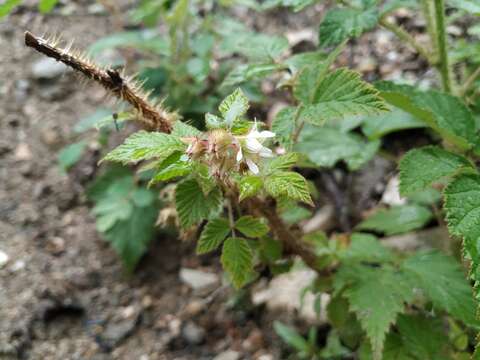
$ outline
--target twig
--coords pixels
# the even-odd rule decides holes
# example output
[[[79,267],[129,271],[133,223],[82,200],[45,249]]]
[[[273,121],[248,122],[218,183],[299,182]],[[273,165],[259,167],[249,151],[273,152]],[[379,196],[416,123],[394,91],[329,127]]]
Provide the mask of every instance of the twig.
[[[119,98],[128,102],[140,113],[143,124],[150,130],[155,130],[168,133],[172,131],[172,122],[177,118],[176,114],[165,111],[159,104],[155,105],[151,104],[148,99],[148,94],[143,93],[139,85],[131,80],[125,80],[118,71],[111,69],[103,69],[97,66],[79,54],[75,54],[65,49],[59,49],[54,43],[38,37],[27,31],[25,34],[25,44],[45,55],[63,63],[86,76],[86,77],[99,83],[107,90]]]
[[[438,61],[439,59],[438,68],[441,76],[443,89],[446,92],[451,93],[452,91],[450,70],[447,49],[447,45],[445,23],[445,7],[444,0],[434,0],[435,12],[435,19],[436,31],[438,50]]]

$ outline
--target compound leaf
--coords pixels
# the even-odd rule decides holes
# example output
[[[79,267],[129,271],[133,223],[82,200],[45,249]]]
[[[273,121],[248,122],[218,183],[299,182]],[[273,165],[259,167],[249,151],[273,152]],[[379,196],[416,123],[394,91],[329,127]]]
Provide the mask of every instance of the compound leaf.
[[[209,221],[205,226],[200,236],[197,246],[196,250],[197,254],[202,254],[207,253],[216,249],[223,241],[227,236],[231,230],[228,220],[224,218],[218,218]]]
[[[235,287],[239,288],[245,284],[249,279],[253,269],[253,254],[246,240],[241,238],[229,237],[224,243],[221,257],[221,261],[224,268],[229,274]]]

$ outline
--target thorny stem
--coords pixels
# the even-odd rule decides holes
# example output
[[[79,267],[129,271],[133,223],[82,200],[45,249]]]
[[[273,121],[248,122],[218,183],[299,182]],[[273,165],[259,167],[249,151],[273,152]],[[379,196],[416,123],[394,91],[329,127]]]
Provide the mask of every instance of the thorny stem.
[[[128,86],[117,71],[111,70],[103,70],[94,65],[53,46],[46,41],[33,35],[29,32],[25,32],[25,44],[35,49],[46,56],[51,57],[82,73],[88,78],[99,82],[103,87],[119,97],[127,101],[139,111],[148,122],[140,118],[143,125],[147,125],[147,130],[168,133],[172,131],[171,118],[177,114],[166,113],[163,109],[150,105],[138,92],[139,90]],[[278,215],[275,200],[271,199],[263,200],[257,197],[252,197],[249,201],[252,212],[266,218],[273,232],[277,237],[287,252],[299,256],[311,268],[324,275],[329,275],[330,269],[319,269],[318,258],[311,244],[307,243],[293,233]],[[233,235],[233,211],[231,202],[229,200],[228,205],[229,216]]]
[[[167,112],[158,106],[155,106],[149,103],[147,95],[141,93],[139,88],[124,79],[118,71],[111,69],[102,69],[78,56],[72,54],[68,51],[59,49],[45,40],[34,35],[27,31],[25,34],[25,45],[31,47],[49,57],[61,62],[86,76],[86,77],[99,83],[107,90],[114,94],[117,97],[128,102],[140,113],[143,124],[150,130],[156,130],[167,133],[171,132],[172,128],[172,121],[177,115]]]
[[[435,19],[436,31],[438,50],[438,61],[439,59],[438,68],[441,76],[443,89],[446,93],[452,93],[451,78],[447,49],[447,45],[445,23],[445,7],[444,0],[434,0],[435,12]]]

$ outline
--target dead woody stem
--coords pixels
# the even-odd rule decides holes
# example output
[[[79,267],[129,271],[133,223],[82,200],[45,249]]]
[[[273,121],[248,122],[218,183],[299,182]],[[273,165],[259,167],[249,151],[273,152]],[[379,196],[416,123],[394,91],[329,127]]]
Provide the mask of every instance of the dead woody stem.
[[[172,123],[178,116],[174,113],[168,113],[159,106],[152,105],[148,100],[148,96],[143,93],[138,85],[125,80],[115,69],[103,69],[80,56],[58,48],[53,44],[26,31],[25,36],[25,44],[43,54],[63,63],[86,76],[86,77],[99,83],[108,91],[117,97],[130,103],[141,115],[138,119],[147,130],[168,133],[172,132]],[[266,218],[273,232],[281,243],[287,253],[299,256],[308,266],[322,274],[326,274],[318,268],[318,258],[311,246],[295,234],[293,234],[277,213],[276,205],[273,199],[262,199],[255,197],[249,200],[249,206],[252,212]]]

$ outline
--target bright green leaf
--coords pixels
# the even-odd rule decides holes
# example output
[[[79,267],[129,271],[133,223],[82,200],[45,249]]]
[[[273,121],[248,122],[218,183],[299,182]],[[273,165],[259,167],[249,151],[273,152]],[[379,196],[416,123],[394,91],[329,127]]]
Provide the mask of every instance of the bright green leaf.
[[[87,144],[84,140],[79,142],[68,145],[59,152],[58,157],[59,164],[62,170],[66,171],[78,162],[81,158],[86,148]]]
[[[394,108],[393,110],[387,113],[376,115],[372,115],[364,117],[362,123],[362,131],[369,139],[376,139],[384,136],[392,132],[395,132],[401,130],[418,128],[422,128],[426,126],[426,124],[417,119],[410,114],[400,109]]]
[[[283,146],[289,151],[293,145],[293,138],[295,131],[296,127],[296,123],[295,119],[296,109],[292,107],[286,107],[279,111],[276,116],[272,122],[271,127],[272,131],[276,134],[276,139],[278,139],[279,143]]]
[[[39,9],[41,13],[47,13],[51,11],[55,6],[58,2],[58,0],[40,0],[39,3]]]
[[[202,134],[202,132],[196,128],[182,121],[178,120],[174,123],[173,128],[171,134],[174,136],[181,138],[184,137],[193,137],[198,136]]]
[[[285,197],[291,200],[295,200],[304,202],[308,204],[313,204],[306,180],[299,173],[287,171],[278,171],[267,177],[264,184],[266,190],[272,197]]]
[[[235,224],[235,228],[248,237],[252,238],[256,238],[261,237],[267,234],[270,228],[263,222],[259,219],[249,215],[247,216],[243,216],[237,220]]]
[[[240,195],[239,200],[241,201],[245,199],[256,195],[261,190],[263,186],[263,182],[261,178],[257,176],[245,176],[240,179],[239,186]]]
[[[23,0],[6,0],[5,2],[0,5],[0,18],[1,18],[9,14],[16,6],[20,4]]]
[[[235,121],[239,120],[243,115],[245,115],[249,107],[248,98],[245,96],[240,88],[237,88],[233,93],[226,97],[220,105],[219,110],[223,116],[227,125],[227,126],[231,127]]]
[[[253,254],[246,240],[241,238],[229,237],[224,243],[221,257],[221,261],[224,268],[229,274],[235,287],[240,288],[248,281],[253,270]]]
[[[223,218],[218,218],[209,221],[205,226],[202,232],[198,241],[196,250],[197,254],[202,254],[207,253],[214,250],[218,248],[219,246],[227,236],[231,230],[228,220]]]
[[[370,262],[383,262],[393,260],[393,255],[388,249],[381,245],[380,241],[374,235],[359,233],[354,233],[351,237],[351,243],[349,247],[339,252],[339,258],[345,262],[355,261]]]
[[[439,147],[433,146],[428,146],[422,148],[414,149],[408,152],[403,158],[400,163],[400,194],[406,195],[426,188],[435,182],[440,180],[445,177],[454,175],[461,168],[471,167],[470,162],[464,157],[445,150]]]

